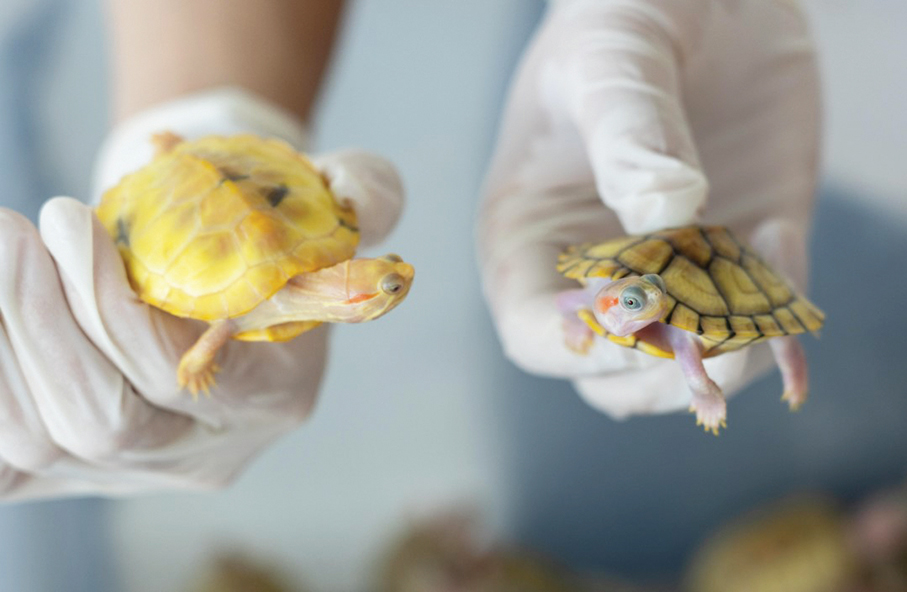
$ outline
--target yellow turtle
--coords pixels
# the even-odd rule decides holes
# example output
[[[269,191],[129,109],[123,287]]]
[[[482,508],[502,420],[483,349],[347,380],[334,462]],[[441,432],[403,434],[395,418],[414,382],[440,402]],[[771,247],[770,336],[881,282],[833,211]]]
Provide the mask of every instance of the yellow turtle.
[[[337,200],[312,162],[282,141],[249,135],[211,136],[188,142],[170,132],[154,136],[157,153],[150,163],[126,177],[103,195],[96,213],[120,249],[132,287],[142,300],[171,314],[210,322],[210,327],[182,357],[177,372],[178,383],[194,395],[214,385],[215,354],[231,338],[250,341],[286,341],[324,322],[361,322],[375,319],[397,306],[407,295],[415,272],[395,254],[375,259],[353,259],[359,236],[354,208]]]
[[[560,293],[555,302],[563,314],[567,346],[579,353],[586,354],[596,333],[615,343],[661,357],[678,359],[693,396],[690,411],[697,413],[697,423],[716,434],[725,425],[726,403],[720,388],[707,376],[701,360],[768,339],[785,384],[783,398],[795,410],[807,399],[808,385],[806,360],[796,335],[808,331],[815,333],[823,326],[824,314],[767,265],[752,249],[742,243],[724,226],[687,226],[642,235],[621,237],[601,243],[589,243],[570,247],[560,256],[557,268],[562,275],[579,281],[585,287]]]

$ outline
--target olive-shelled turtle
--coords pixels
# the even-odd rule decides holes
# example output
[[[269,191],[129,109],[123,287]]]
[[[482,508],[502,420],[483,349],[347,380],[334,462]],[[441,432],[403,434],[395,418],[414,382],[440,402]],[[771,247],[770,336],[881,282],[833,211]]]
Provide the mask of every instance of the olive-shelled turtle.
[[[560,256],[557,269],[566,277],[578,280],[585,287],[560,293],[557,298],[558,307],[564,315],[567,346],[579,353],[587,353],[596,333],[615,343],[656,356],[677,359],[693,395],[690,410],[697,413],[697,423],[716,434],[725,425],[726,403],[720,388],[707,376],[702,359],[768,340],[784,380],[784,398],[794,410],[806,400],[808,385],[805,356],[795,335],[821,329],[825,314],[800,294],[749,247],[742,243],[725,227],[686,226],[642,235],[621,237],[601,243],[589,243],[570,247]]]

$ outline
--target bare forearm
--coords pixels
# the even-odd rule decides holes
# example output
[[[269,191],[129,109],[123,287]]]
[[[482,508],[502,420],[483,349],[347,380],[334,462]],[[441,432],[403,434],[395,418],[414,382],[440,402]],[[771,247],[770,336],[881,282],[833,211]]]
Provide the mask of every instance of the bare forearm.
[[[260,94],[307,120],[330,54],[344,0],[107,0],[113,52],[112,66],[115,118],[121,120],[153,104],[206,88],[225,85],[236,85]]]

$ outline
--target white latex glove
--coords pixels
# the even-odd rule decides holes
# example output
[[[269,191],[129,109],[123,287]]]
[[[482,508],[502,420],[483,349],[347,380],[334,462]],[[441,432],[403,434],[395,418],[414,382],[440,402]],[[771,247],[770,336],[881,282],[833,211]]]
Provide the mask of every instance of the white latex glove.
[[[803,289],[806,275],[806,242],[817,173],[819,96],[815,57],[803,13],[793,0],[564,0],[553,4],[517,70],[488,178],[479,223],[479,254],[485,293],[507,356],[528,372],[571,379],[589,404],[615,417],[687,409],[691,398],[678,365],[597,338],[589,356],[580,356],[565,348],[560,317],[554,302],[555,293],[579,286],[554,271],[558,253],[571,244],[699,222],[728,225]],[[764,345],[708,359],[705,364],[710,375],[728,395],[768,368],[772,362]]]
[[[211,397],[195,400],[176,386],[176,368],[181,355],[200,336],[205,324],[172,316],[138,301],[128,284],[121,259],[114,244],[89,207],[71,198],[54,198],[41,210],[40,233],[22,216],[0,208],[0,499],[19,499],[85,493],[116,494],[167,488],[208,489],[228,484],[258,451],[305,420],[314,405],[325,363],[328,328],[317,328],[287,343],[251,343],[231,341],[221,354],[221,371]],[[112,133],[100,155],[98,177],[101,190],[150,158],[149,134],[165,128],[190,138],[209,133],[249,132],[282,137],[304,149],[304,127],[271,105],[238,90],[210,92],[165,105],[125,123]],[[402,206],[402,188],[392,166],[381,158],[363,153],[344,153],[319,160],[339,197],[351,199],[362,216],[364,243],[376,243],[393,227]]]

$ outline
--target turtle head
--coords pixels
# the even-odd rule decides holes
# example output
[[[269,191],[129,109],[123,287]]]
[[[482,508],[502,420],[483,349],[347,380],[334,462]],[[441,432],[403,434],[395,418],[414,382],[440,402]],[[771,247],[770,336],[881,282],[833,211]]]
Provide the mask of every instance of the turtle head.
[[[296,322],[308,323],[313,326],[321,322],[361,323],[375,319],[390,311],[403,301],[408,293],[414,276],[414,268],[395,254],[377,258],[361,258],[346,260],[331,266],[290,277],[286,285],[245,315],[233,319],[240,333],[248,333],[275,326]]]
[[[595,317],[607,331],[617,336],[627,336],[660,319],[666,312],[668,300],[665,284],[661,277],[655,274],[647,274],[639,277],[629,277],[609,283],[596,294],[593,308]]]
[[[414,277],[414,267],[404,262],[398,255],[389,254],[382,257],[354,259],[347,263],[344,280],[345,300],[342,304],[349,315],[347,322],[359,322],[371,320],[381,316],[397,306],[407,295]]]

